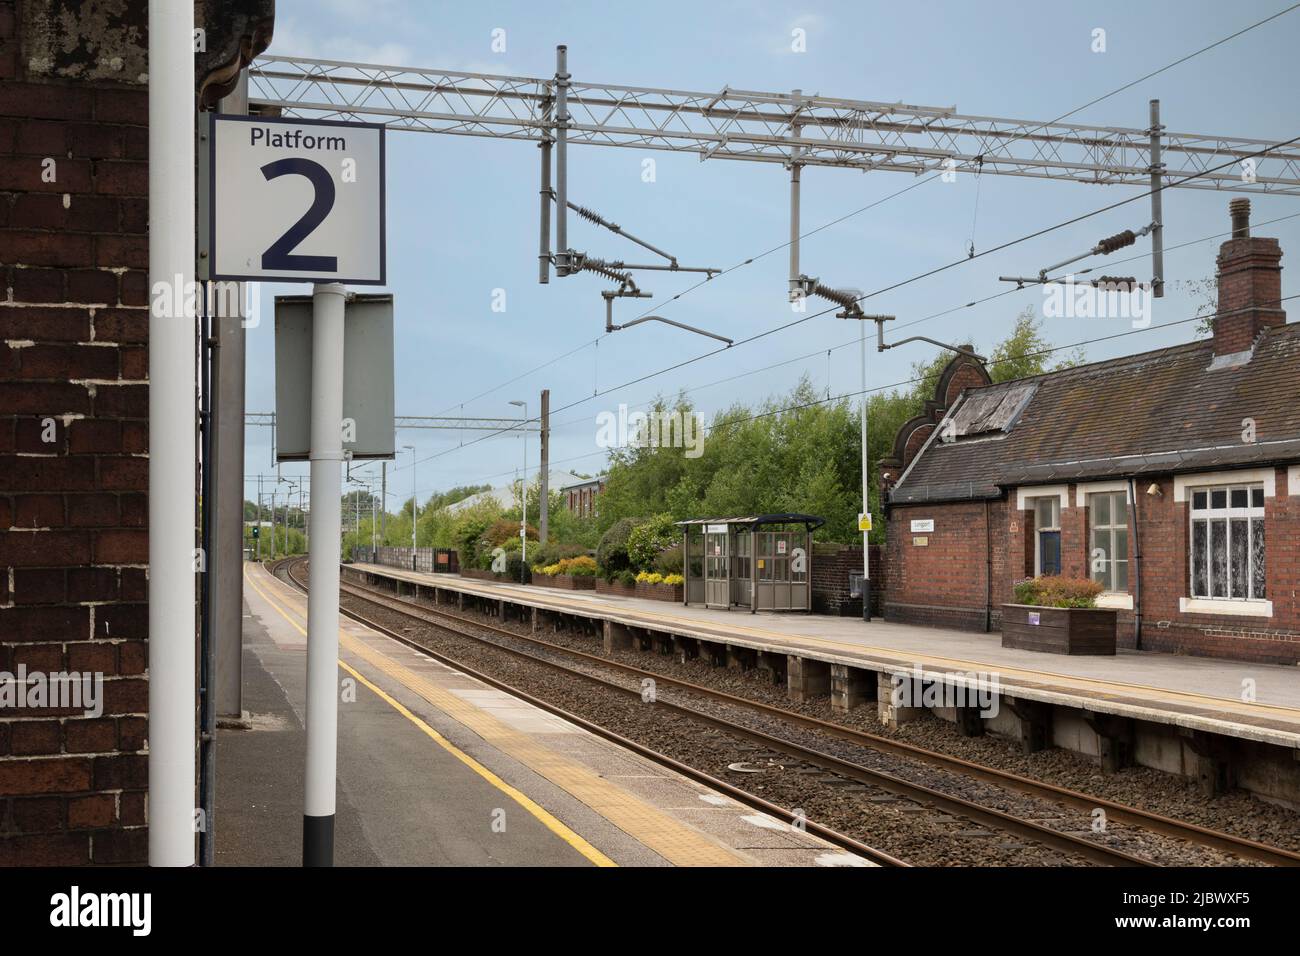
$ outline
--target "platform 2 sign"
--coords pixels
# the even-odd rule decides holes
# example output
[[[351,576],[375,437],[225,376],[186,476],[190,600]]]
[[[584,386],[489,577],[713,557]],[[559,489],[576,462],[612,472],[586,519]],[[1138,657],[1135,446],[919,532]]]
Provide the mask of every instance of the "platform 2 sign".
[[[385,145],[383,125],[216,115],[211,123],[209,178],[211,276],[219,280],[335,282],[357,285],[383,285],[386,281]]]

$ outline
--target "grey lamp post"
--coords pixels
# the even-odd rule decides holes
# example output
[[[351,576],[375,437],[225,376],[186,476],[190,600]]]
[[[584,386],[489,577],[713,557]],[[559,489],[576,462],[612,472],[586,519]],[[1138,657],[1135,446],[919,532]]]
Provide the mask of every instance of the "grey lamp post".
[[[405,444],[402,447],[412,452],[413,487],[412,508],[412,569],[414,572],[417,568],[416,545],[417,494],[416,473],[416,464],[415,449],[413,445]]]
[[[860,344],[860,380],[861,394],[860,421],[862,515],[870,517],[869,496],[868,425],[868,405],[866,363],[867,353],[865,323],[869,320],[876,321],[881,328],[884,321],[891,320],[893,316],[865,315],[855,303],[836,315],[840,318],[859,320]],[[862,608],[863,621],[871,621],[870,605],[871,599],[869,546],[869,531],[862,530],[863,557]]]
[[[523,441],[523,469],[521,483],[521,492],[522,510],[520,535],[521,539],[521,583],[525,583],[526,567],[526,530],[527,508],[527,432],[521,430]],[[528,419],[527,405],[526,401],[512,400],[508,404],[522,408],[525,424]]]

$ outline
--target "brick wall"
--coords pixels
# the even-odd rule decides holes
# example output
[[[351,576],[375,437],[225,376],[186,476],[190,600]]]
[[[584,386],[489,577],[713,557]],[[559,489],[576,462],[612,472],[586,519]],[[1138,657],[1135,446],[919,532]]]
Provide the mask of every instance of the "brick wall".
[[[102,672],[103,714],[89,719],[79,710],[0,708],[0,865],[144,862],[148,854],[145,823],[147,476],[147,97],[142,86],[29,72],[21,41],[24,24],[13,0],[0,2],[0,670]]]
[[[986,556],[986,505],[981,501],[946,504],[894,506],[889,511],[884,562],[889,569],[883,608],[885,619],[970,630],[984,631],[986,620],[986,580],[990,580],[995,623],[999,596],[1010,588],[1006,580],[1007,518],[1005,502],[989,502],[987,510],[987,538],[993,541],[993,559],[991,571]],[[911,532],[912,520],[933,519],[933,532]]]
[[[1180,599],[1190,596],[1188,546],[1190,518],[1187,502],[1175,502],[1172,478],[1139,481],[1138,522],[1142,551],[1141,585],[1142,649],[1282,664],[1300,663],[1300,552],[1300,495],[1288,496],[1288,469],[1275,469],[1276,495],[1265,500],[1266,542],[1266,586],[1274,610],[1271,618],[1180,612]],[[984,624],[984,571],[986,555],[982,503],[961,502],[890,507],[885,561],[889,569],[884,609],[886,619],[980,631]],[[1006,501],[991,502],[993,627],[1000,626],[1000,604],[1013,600],[1013,583],[1033,574],[1033,510],[1018,510],[1014,489]],[[1079,577],[1087,574],[1089,509],[1077,506],[1076,485],[1071,485],[1061,516],[1063,573]],[[1134,611],[1120,610],[1118,639],[1121,646],[1134,647],[1136,642]],[[1136,592],[1136,539],[1129,516],[1129,593]],[[934,518],[936,531],[922,536],[910,532],[911,519]],[[925,547],[914,544],[916,537],[928,538]],[[1161,494],[1145,493],[1153,483]]]
[[[863,572],[862,546],[814,543],[812,566],[812,603],[814,613],[860,617],[862,612],[861,597],[850,597],[849,575]],[[887,585],[887,569],[882,548],[873,544],[870,549],[872,596],[872,614],[879,616],[882,612],[882,596]]]

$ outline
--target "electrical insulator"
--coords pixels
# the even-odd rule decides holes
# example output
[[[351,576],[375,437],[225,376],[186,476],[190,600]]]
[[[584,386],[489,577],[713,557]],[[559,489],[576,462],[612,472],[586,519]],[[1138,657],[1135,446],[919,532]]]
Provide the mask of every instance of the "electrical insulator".
[[[580,217],[595,224],[604,226],[609,225],[614,231],[618,231],[618,227],[614,224],[607,224],[605,220],[598,214],[589,208],[570,203],[570,208]]]
[[[1126,230],[1113,236],[1101,240],[1096,247],[1097,251],[1103,254],[1109,254],[1117,250],[1134,244],[1136,240],[1136,234],[1131,230]]]
[[[580,268],[606,277],[621,284],[627,284],[632,282],[632,277],[630,273],[618,271],[612,268],[603,260],[591,258],[584,258]]]

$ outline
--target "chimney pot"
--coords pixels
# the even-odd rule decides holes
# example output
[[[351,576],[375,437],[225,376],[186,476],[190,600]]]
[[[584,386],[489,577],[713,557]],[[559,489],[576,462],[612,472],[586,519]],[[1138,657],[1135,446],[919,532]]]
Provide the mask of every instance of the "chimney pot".
[[[1232,228],[1231,239],[1238,239],[1248,238],[1250,234],[1249,228],[1250,212],[1250,200],[1246,198],[1233,198],[1229,205]]]

